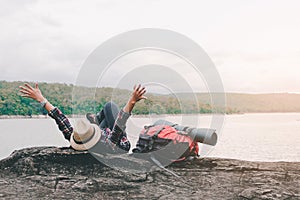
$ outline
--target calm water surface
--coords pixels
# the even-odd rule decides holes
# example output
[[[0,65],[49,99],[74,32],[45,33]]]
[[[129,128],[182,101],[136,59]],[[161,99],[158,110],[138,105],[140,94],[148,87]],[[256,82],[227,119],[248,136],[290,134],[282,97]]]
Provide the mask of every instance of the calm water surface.
[[[234,115],[226,115],[225,122],[222,131],[219,131],[219,139],[217,145],[212,148],[206,145],[200,145],[201,149],[200,155],[215,157],[232,158],[255,161],[300,161],[300,113],[273,113],[271,114],[256,114]],[[63,137],[61,133],[59,132],[55,123],[51,118],[45,119],[0,119],[0,138],[1,142],[0,149],[0,159],[7,157],[13,150],[18,149],[35,146],[68,146],[68,142]],[[148,124],[155,121],[156,117],[148,118],[133,117],[130,120],[127,127],[129,138],[134,145],[137,139],[139,131],[144,124]],[[211,116],[207,115],[191,115],[183,117],[187,120],[195,121],[195,119],[199,121],[199,127],[210,127]],[[182,122],[182,117],[178,116],[169,116],[164,118],[177,123]]]

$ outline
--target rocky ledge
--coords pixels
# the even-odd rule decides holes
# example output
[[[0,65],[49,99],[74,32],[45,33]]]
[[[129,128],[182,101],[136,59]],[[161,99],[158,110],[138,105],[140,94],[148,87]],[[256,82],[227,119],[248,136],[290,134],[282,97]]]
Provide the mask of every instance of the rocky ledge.
[[[87,152],[77,152],[68,148],[46,147],[37,147],[19,150],[14,152],[7,158],[0,161],[0,199],[300,199],[300,163],[288,162],[250,162],[230,159],[210,158],[195,159],[191,161],[173,164],[165,169],[155,168],[148,172],[134,171],[130,172],[120,169],[113,169],[101,163]],[[132,160],[133,165],[149,165],[147,161]],[[123,159],[132,159],[127,155],[117,157],[121,163]]]

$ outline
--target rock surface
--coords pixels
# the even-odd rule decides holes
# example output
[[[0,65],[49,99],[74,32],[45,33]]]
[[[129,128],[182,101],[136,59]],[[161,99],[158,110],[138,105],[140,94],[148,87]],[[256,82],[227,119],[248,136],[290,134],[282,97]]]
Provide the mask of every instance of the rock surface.
[[[173,164],[166,169],[173,171],[177,176],[165,170],[157,168],[149,172],[127,172],[121,169],[113,169],[102,164],[87,152],[77,152],[67,148],[45,147],[29,148],[13,152],[11,156],[0,161],[0,199],[300,199],[300,163],[286,162],[251,162],[227,159],[213,158],[196,159],[188,162]],[[148,165],[148,161],[138,160],[132,160],[132,165]],[[123,159],[128,159],[128,155],[117,158],[121,163]]]

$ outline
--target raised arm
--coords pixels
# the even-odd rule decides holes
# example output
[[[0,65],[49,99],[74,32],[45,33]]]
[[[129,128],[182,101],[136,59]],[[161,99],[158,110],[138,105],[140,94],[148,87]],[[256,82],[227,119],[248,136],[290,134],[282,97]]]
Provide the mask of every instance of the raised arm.
[[[141,87],[140,83],[137,87],[136,84],[133,89],[133,90],[132,94],[127,103],[123,109],[124,112],[131,113],[131,112],[134,107],[136,103],[142,99],[147,99],[145,98],[147,97],[143,96],[146,92],[146,91],[145,87]]]
[[[136,103],[142,99],[147,99],[144,95],[146,91],[145,87],[141,87],[141,85],[137,85],[139,86],[134,86],[134,90],[133,90],[132,94],[127,103],[124,107],[119,113],[114,125],[110,139],[113,143],[119,146],[119,147],[127,152],[130,150],[130,143],[127,138],[127,135],[125,131],[126,127],[126,123],[131,114],[131,112],[134,107]]]
[[[42,94],[42,93],[39,88],[37,83],[36,83],[34,88],[28,84],[27,83],[23,85],[25,86],[19,86],[22,98],[23,97],[25,97],[33,99],[37,101],[42,104],[43,104],[44,108],[48,111],[48,113],[55,108]]]
[[[23,97],[30,98],[35,100],[42,104],[42,105],[48,112],[49,116],[55,120],[57,125],[59,129],[63,134],[65,138],[65,139],[70,140],[71,135],[73,131],[73,128],[67,117],[57,108],[52,105],[42,94],[36,82],[35,87],[33,87],[26,83],[24,86],[19,86],[22,98]]]

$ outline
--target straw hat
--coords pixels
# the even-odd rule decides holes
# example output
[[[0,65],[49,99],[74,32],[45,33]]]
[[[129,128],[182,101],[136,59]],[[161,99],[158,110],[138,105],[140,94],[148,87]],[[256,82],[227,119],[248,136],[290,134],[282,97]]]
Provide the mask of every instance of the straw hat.
[[[96,125],[91,123],[85,119],[79,119],[81,120],[76,120],[76,121],[73,132],[70,139],[70,143],[72,148],[76,150],[86,150],[91,148],[97,144],[101,137],[101,132],[100,128]]]

